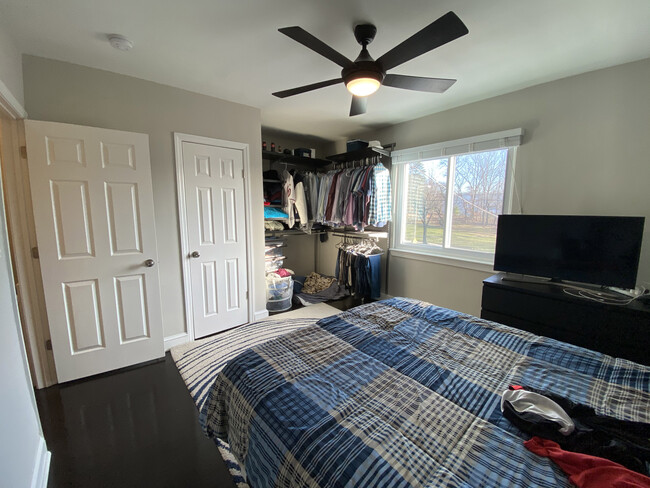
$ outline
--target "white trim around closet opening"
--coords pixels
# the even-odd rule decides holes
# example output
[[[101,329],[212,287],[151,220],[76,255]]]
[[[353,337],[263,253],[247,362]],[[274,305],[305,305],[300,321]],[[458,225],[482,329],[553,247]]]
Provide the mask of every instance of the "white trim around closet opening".
[[[6,85],[0,79],[0,109],[3,109],[6,114],[14,120],[27,118],[27,113],[21,104],[14,96]]]
[[[183,167],[182,143],[185,142],[226,147],[234,149],[242,150],[243,154],[244,199],[246,219],[246,242],[248,306],[248,322],[252,321],[255,314],[255,293],[252,289],[253,277],[252,231],[251,214],[251,190],[250,186],[251,178],[249,144],[174,132],[174,146],[180,233],[181,241],[181,260],[183,276],[183,284],[185,308],[185,332],[165,338],[165,346],[173,346],[194,340],[195,336],[192,315],[192,309],[189,262],[184,257],[190,254],[187,231],[187,217],[185,201],[185,191]]]

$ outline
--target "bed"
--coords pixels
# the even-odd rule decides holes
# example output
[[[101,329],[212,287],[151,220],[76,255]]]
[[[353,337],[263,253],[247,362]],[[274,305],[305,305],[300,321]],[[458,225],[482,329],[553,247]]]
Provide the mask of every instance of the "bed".
[[[252,324],[178,355],[177,364],[200,411],[200,420],[206,434],[228,446],[248,483],[255,488],[278,486],[442,486],[467,487],[516,486],[572,487],[565,475],[550,461],[524,449],[522,442],[529,438],[506,420],[499,409],[500,395],[510,384],[529,385],[594,407],[598,413],[626,420],[650,423],[650,368],[415,300],[395,298],[364,305],[325,319]]]

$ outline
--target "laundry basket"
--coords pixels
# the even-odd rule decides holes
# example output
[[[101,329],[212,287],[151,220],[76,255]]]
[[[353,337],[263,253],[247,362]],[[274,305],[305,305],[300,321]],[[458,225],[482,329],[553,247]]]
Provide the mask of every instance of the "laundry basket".
[[[266,276],[267,290],[267,310],[271,312],[276,312],[289,310],[291,308],[291,304],[293,292],[293,282],[291,276],[281,277],[274,273],[270,273]]]

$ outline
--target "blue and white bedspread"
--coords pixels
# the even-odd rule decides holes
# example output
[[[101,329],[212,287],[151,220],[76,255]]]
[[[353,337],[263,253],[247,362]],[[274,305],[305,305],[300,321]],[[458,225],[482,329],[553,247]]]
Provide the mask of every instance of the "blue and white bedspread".
[[[244,468],[251,487],[344,486],[392,487],[423,486],[486,487],[498,486],[545,487],[572,486],[554,464],[527,451],[521,444],[527,437],[504,420],[499,408],[500,394],[512,383],[540,388],[595,407],[598,413],[635,421],[650,422],[650,368],[411,299],[396,298],[358,307],[252,347],[228,363],[217,376],[207,395],[200,416],[206,434],[225,439]]]

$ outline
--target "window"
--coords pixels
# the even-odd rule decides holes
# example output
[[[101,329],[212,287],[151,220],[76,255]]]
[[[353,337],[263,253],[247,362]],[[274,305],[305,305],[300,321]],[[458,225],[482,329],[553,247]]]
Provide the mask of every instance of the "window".
[[[520,143],[523,130],[515,130],[394,152],[393,168],[396,185],[395,219],[395,231],[393,235],[393,246],[395,250],[492,264],[496,238],[497,216],[502,213],[510,213],[512,177],[516,147]]]

